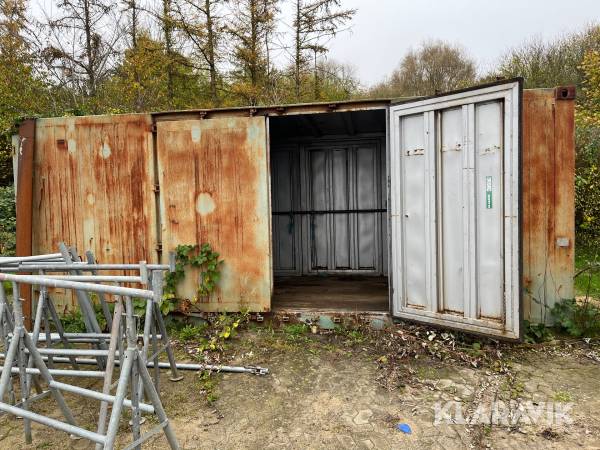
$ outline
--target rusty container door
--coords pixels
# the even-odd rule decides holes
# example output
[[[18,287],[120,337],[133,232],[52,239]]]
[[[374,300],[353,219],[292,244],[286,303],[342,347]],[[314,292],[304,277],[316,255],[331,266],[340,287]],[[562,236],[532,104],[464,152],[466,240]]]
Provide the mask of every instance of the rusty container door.
[[[523,124],[523,243],[524,295],[524,317],[532,322],[552,324],[550,311],[554,304],[562,299],[573,298],[574,250],[575,227],[574,212],[575,141],[574,136],[574,88],[525,90],[523,94],[524,119]]]
[[[157,145],[161,206],[162,238],[164,254],[182,244],[196,244],[209,243],[224,261],[221,279],[217,290],[208,298],[197,298],[198,272],[189,271],[178,293],[180,297],[195,301],[193,309],[210,312],[238,311],[242,309],[259,312],[270,310],[272,278],[271,261],[269,178],[266,121],[265,117],[232,117],[218,119],[161,121],[157,123]]]
[[[98,261],[106,263],[148,261],[156,260],[156,225],[153,186],[152,144],[151,119],[149,115],[130,115],[50,118],[38,120],[36,124],[33,188],[33,222],[32,232],[33,254],[58,251],[58,243],[63,241],[78,248],[80,254],[92,249]],[[63,298],[58,291],[55,300],[73,302],[73,298]],[[60,307],[72,306],[67,303]]]

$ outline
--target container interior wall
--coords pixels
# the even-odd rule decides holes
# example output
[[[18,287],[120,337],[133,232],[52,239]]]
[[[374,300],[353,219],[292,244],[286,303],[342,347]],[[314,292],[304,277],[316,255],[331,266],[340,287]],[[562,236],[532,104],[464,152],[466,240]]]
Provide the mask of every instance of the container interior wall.
[[[388,271],[387,238],[386,142],[385,138],[386,122],[385,110],[372,110],[270,118],[270,142],[272,213],[272,245],[275,286],[273,306],[349,308],[388,310],[387,275]]]

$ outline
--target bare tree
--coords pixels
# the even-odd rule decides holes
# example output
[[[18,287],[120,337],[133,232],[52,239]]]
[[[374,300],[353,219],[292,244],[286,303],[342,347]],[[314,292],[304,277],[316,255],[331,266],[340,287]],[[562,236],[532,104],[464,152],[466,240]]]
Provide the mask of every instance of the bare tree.
[[[231,23],[225,28],[234,41],[232,57],[236,77],[241,83],[237,93],[251,104],[257,104],[268,73],[267,64],[267,52],[269,37],[274,32],[276,15],[279,11],[279,0],[233,0],[233,7]]]
[[[316,100],[319,96],[318,56],[327,52],[325,41],[336,35],[352,18],[357,11],[353,9],[341,9],[341,0],[293,0],[295,9],[293,25],[294,39],[294,50],[293,54],[295,94],[298,101],[301,97],[302,74],[308,69],[312,58],[313,63],[314,96]]]
[[[475,82],[476,76],[476,69],[474,61],[460,48],[441,41],[432,41],[424,43],[418,50],[411,50],[402,60],[398,69],[393,72],[390,78],[371,89],[371,95],[384,97],[405,96],[414,96],[431,95],[437,92],[442,92],[464,87]]]
[[[218,80],[219,76],[218,65],[221,59],[219,55],[221,48],[222,34],[223,28],[219,8],[225,0],[182,0],[176,6],[176,26],[182,30],[193,45],[209,74],[209,87],[212,104],[216,106],[220,105],[220,97],[218,91]]]
[[[137,43],[139,31],[139,26],[140,8],[138,4],[138,0],[124,0],[125,7],[125,11],[130,13],[130,21],[127,27],[127,31],[130,36],[131,44],[131,48],[137,48]]]
[[[90,99],[95,97],[102,82],[108,78],[119,54],[118,44],[121,36],[115,5],[111,0],[60,0],[56,5],[59,12],[58,18],[46,16],[47,42],[42,41],[43,54],[49,68],[61,83],[86,99]]]
[[[167,72],[168,94],[170,99],[174,99],[174,71],[175,71],[173,58],[174,54],[174,21],[172,15],[172,0],[162,0],[162,9],[161,22],[164,40],[165,50],[167,58],[167,66],[166,68]]]

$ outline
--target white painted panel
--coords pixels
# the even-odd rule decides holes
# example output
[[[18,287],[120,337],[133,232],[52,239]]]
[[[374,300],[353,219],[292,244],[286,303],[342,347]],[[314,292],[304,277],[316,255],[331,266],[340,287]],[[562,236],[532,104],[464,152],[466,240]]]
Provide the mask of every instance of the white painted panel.
[[[403,241],[405,266],[404,277],[404,304],[424,307],[428,305],[427,284],[427,255],[426,251],[428,226],[427,221],[426,185],[427,179],[424,134],[424,117],[421,115],[401,117],[401,134],[402,184],[401,193],[403,201],[403,223],[404,237]]]
[[[478,318],[488,318],[501,320],[504,311],[503,298],[503,289],[504,270],[503,263],[503,190],[502,175],[503,171],[502,144],[503,125],[502,114],[502,105],[500,101],[475,105],[475,137],[476,217],[477,303]]]
[[[465,300],[464,281],[465,272],[464,265],[465,244],[463,233],[465,225],[463,215],[465,207],[463,200],[463,174],[465,167],[465,149],[463,133],[463,112],[462,108],[443,110],[439,115],[441,140],[440,153],[439,178],[441,202],[439,218],[441,222],[441,233],[439,237],[441,256],[441,295],[442,309],[447,312],[463,313],[465,309],[464,304]]]
[[[397,105],[390,107],[390,188],[391,271],[393,278],[393,313],[398,317],[495,336],[515,339],[520,337],[521,329],[519,219],[519,159],[520,81],[511,81],[440,97]]]

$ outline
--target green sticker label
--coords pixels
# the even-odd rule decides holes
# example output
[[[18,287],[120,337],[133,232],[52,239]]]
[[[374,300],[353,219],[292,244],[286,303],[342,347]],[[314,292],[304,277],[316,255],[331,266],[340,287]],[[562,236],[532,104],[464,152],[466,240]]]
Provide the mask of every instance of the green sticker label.
[[[486,176],[486,209],[492,209],[493,205],[492,204],[492,176]]]

